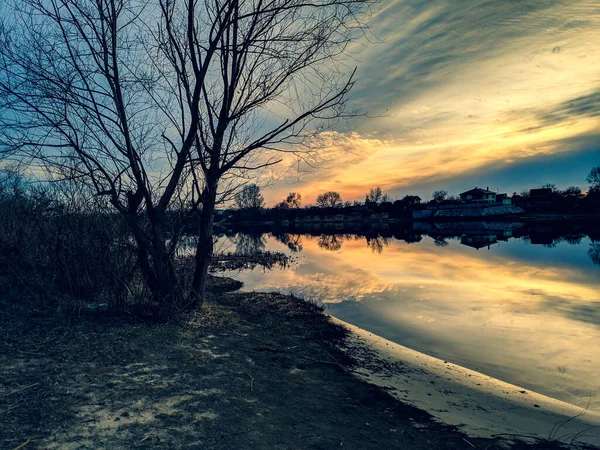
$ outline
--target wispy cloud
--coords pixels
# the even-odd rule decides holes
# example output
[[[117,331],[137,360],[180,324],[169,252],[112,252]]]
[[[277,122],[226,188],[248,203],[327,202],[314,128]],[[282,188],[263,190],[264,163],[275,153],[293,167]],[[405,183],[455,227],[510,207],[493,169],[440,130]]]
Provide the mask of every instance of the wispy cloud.
[[[440,184],[477,169],[499,164],[509,166],[530,157],[577,151],[577,138],[600,132],[600,3],[590,0],[571,1],[499,2],[494,0],[473,2],[456,2],[448,0],[398,0],[387,3],[373,19],[372,30],[384,42],[356,45],[356,57],[360,60],[359,81],[353,94],[354,101],[373,114],[390,111],[385,117],[355,121],[355,133],[339,132],[326,136],[331,142],[331,152],[340,156],[340,164],[300,178],[298,190],[305,191],[308,199],[322,190],[335,188],[350,198],[360,198],[370,186],[379,185],[395,192],[439,180]],[[284,186],[273,191],[273,196],[288,187]]]

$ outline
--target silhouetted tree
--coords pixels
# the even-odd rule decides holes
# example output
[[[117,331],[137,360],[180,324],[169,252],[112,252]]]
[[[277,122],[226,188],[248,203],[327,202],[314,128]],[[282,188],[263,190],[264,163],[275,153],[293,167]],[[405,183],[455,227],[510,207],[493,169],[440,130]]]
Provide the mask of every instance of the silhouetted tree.
[[[335,62],[363,29],[363,18],[373,0],[282,0],[256,1],[224,0],[95,0],[8,0],[3,3],[0,40],[0,147],[17,159],[35,161],[56,178],[69,178],[92,188],[98,196],[105,196],[131,227],[144,279],[159,303],[168,302],[192,304],[202,302],[213,248],[212,230],[216,203],[232,198],[241,176],[247,178],[249,171],[264,169],[280,161],[279,152],[289,152],[303,159],[304,149],[311,150],[320,130],[332,120],[345,115],[345,99],[353,84],[353,75]],[[186,203],[200,218],[194,270],[189,296],[183,296],[173,260],[177,241],[165,224],[168,210],[182,207]],[[286,105],[273,115],[273,103]]]
[[[235,204],[238,209],[257,209],[263,207],[264,203],[264,198],[260,190],[260,187],[254,184],[245,185],[240,192],[235,195]]]
[[[377,186],[378,187],[373,188],[372,187],[366,195],[365,203],[369,203],[378,204],[382,200],[383,194],[381,187]]]
[[[333,208],[342,206],[342,199],[341,195],[337,192],[329,191],[318,195],[316,199],[317,206],[324,208],[331,207]]]
[[[383,193],[381,187],[378,186],[374,188],[371,188],[365,197],[365,204],[371,204],[375,205],[380,204],[383,202],[388,202],[390,199],[389,195]]]
[[[562,197],[569,198],[579,198],[582,196],[582,192],[580,188],[575,186],[571,186],[567,188],[561,193]]]
[[[444,190],[436,190],[438,191],[434,191],[432,195],[433,200],[440,202],[444,201],[447,197],[448,196],[448,192]]]
[[[589,174],[587,175],[586,180],[590,185],[590,190],[596,191],[600,191],[600,166],[596,166],[591,169],[591,170]]]
[[[300,209],[302,201],[302,197],[300,193],[292,192],[288,194],[285,200],[275,206],[283,209]]]

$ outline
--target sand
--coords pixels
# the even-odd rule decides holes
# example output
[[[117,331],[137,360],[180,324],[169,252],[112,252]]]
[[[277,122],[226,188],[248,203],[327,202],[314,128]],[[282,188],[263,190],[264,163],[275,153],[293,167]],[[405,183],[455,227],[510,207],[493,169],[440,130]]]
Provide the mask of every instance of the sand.
[[[600,413],[582,408],[502,381],[463,367],[412,350],[334,318],[335,322],[341,324],[351,331],[351,337],[347,340],[348,350],[361,366],[356,372],[357,376],[387,390],[397,399],[426,411],[443,423],[457,426],[468,435],[476,437],[492,437],[500,435],[515,435],[558,440],[567,443],[583,443],[600,446]]]

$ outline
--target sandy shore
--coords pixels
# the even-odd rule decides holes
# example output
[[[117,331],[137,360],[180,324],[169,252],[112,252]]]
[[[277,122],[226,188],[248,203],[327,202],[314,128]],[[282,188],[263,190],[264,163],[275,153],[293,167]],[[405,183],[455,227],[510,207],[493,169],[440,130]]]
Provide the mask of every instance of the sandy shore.
[[[360,362],[361,368],[356,372],[359,377],[385,389],[398,399],[428,412],[441,422],[456,426],[471,436],[490,437],[501,435],[516,435],[559,440],[566,443],[577,442],[600,446],[600,413],[588,410],[539,394],[468,369],[412,350],[334,318],[333,320],[351,331],[347,350]]]

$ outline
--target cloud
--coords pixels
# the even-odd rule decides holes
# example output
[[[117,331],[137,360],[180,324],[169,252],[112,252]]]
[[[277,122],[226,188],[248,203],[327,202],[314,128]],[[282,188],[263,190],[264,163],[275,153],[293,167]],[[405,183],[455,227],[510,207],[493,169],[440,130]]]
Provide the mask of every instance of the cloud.
[[[360,62],[357,85],[351,99],[374,116],[388,110],[382,118],[354,120],[352,133],[342,129],[331,135],[331,153],[340,163],[299,178],[299,189],[308,200],[321,190],[337,189],[348,199],[361,198],[370,187],[377,185],[398,193],[416,186],[430,185],[434,189],[453,179],[492,167],[510,167],[528,159],[580,151],[584,136],[600,136],[600,33],[600,4],[592,0],[523,2],[490,0],[474,2],[456,2],[448,0],[398,0],[387,3],[374,18],[371,27],[382,43],[360,43],[354,49]],[[555,172],[557,179],[564,167],[556,166]]]

